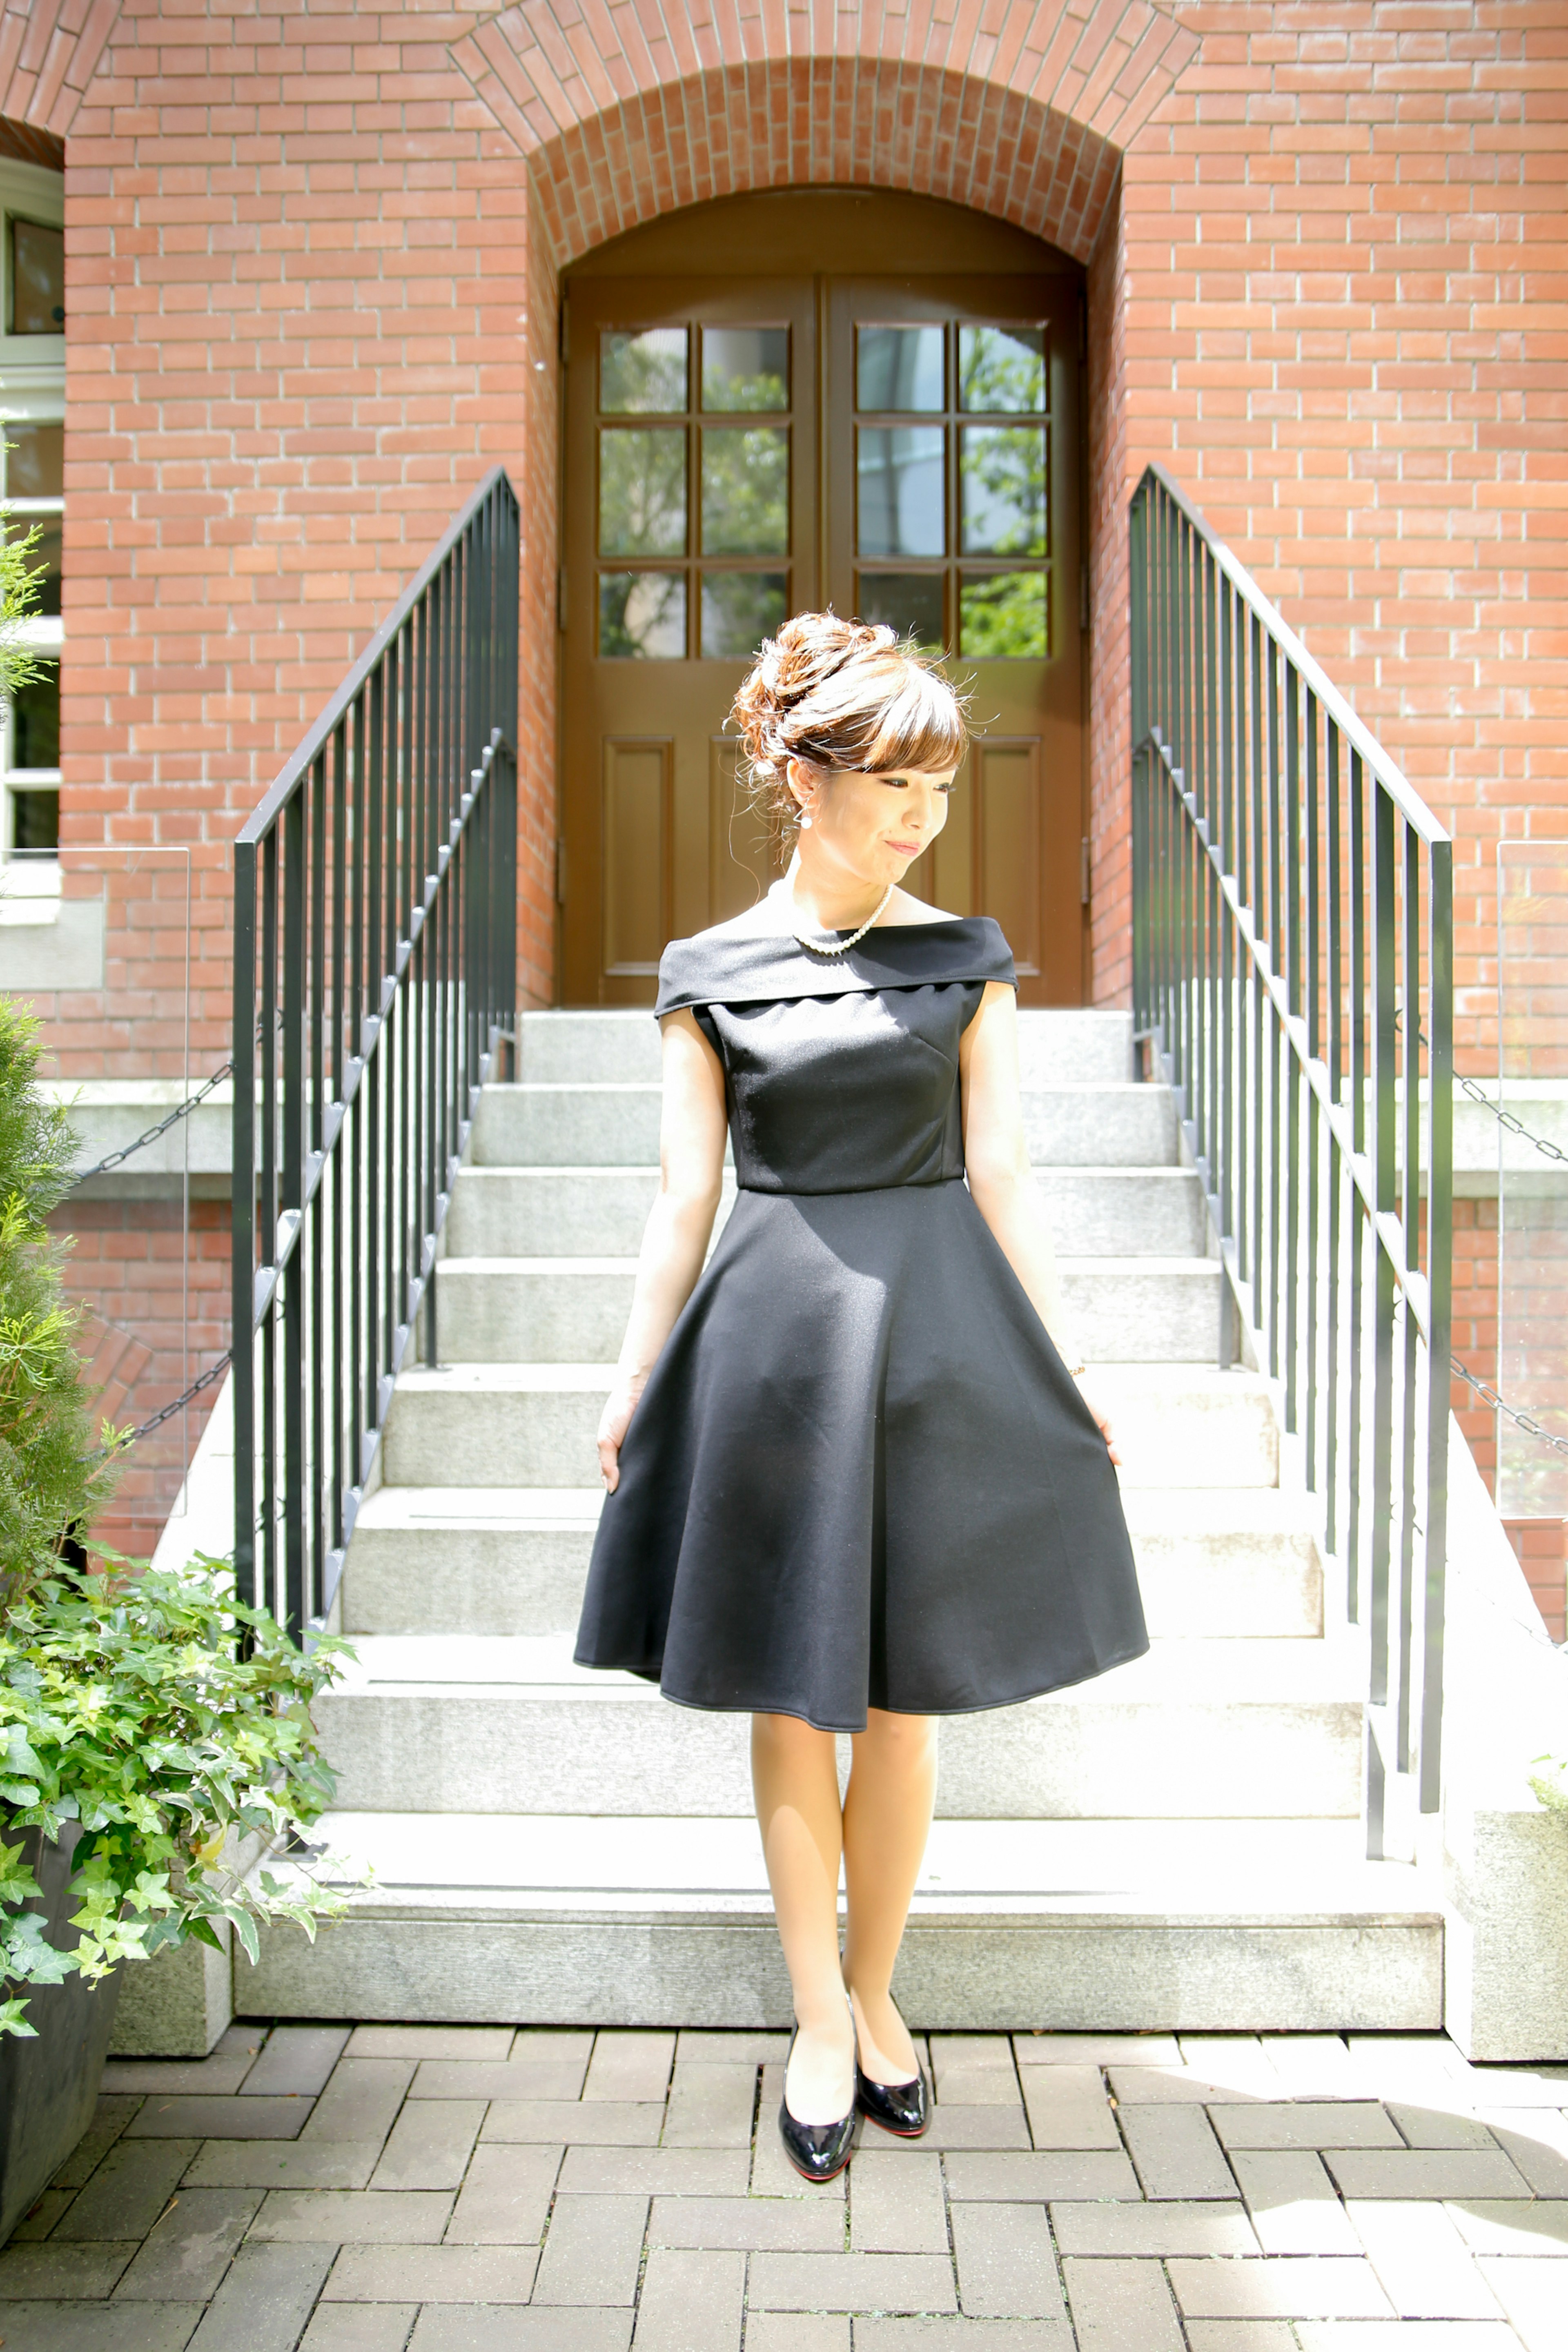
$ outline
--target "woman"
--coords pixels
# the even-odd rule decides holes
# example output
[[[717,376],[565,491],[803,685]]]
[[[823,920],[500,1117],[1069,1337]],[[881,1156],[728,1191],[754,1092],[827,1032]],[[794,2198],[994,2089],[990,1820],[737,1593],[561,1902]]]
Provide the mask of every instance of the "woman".
[[[857,2111],[907,2137],[926,2127],[928,2089],[889,1984],[932,1814],[938,1716],[1013,1704],[1141,1655],[1148,1645],[1105,1419],[1076,1386],[1084,1368],[1066,1336],[1048,1227],[1026,1155],[1018,1096],[1015,967],[994,922],[944,915],[898,887],[943,826],[967,730],[952,689],[891,632],[809,614],[766,644],[733,705],[756,800],[795,841],[788,872],[749,913],[666,950],[656,1011],[663,1030],[662,1183],[645,1234],[629,1324],[598,1438],[606,1497],[584,1598],[577,1661],[654,1677],[681,1705],[750,1713],[756,1812],[797,2020],[779,2119],[786,2152],[807,2179],[830,2179],[848,2159]],[[728,1131],[732,1136],[738,1202],[704,1272]],[[840,1805],[835,1733],[853,1735],[853,1771]],[[847,1939],[838,1949],[840,1862],[847,1887]]]

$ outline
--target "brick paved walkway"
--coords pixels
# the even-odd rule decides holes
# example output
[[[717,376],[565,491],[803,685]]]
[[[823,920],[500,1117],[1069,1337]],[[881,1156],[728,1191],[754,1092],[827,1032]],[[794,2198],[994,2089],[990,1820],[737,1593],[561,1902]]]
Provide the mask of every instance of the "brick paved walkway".
[[[0,2258],[0,2343],[17,2352],[1465,2352],[1481,2347],[1568,2351],[1568,2068],[1473,2068],[1441,2037],[932,2036],[936,2122],[919,2147],[869,2134],[844,2179],[812,2190],[784,2166],[773,2126],[785,2042],[776,2035],[284,2025],[233,2028],[208,2061],[111,2063],[95,2126]]]

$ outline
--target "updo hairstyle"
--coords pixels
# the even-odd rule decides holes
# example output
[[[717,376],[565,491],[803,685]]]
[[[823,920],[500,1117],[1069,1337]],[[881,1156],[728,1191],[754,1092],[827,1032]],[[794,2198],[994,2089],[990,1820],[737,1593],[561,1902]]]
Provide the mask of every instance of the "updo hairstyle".
[[[744,773],[750,799],[776,841],[788,841],[798,824],[799,807],[787,782],[791,757],[825,771],[889,774],[905,769],[934,773],[957,768],[969,740],[965,712],[953,688],[910,641],[900,641],[890,626],[859,624],[826,612],[795,615],[763,645],[757,660],[736,696],[730,713],[742,739]]]

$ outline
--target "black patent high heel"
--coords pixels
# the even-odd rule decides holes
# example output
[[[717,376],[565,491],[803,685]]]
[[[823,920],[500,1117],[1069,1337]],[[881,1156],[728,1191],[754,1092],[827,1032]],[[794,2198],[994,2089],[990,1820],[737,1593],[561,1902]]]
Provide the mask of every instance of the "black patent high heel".
[[[879,2127],[895,2136],[909,2138],[920,2137],[929,2126],[930,2114],[927,2081],[917,2056],[917,2074],[912,2080],[892,2084],[879,2084],[865,2074],[858,2059],[858,2029],[856,2025],[856,2095],[858,2109]]]
[[[858,2099],[853,2099],[847,2116],[825,2125],[805,2124],[793,2116],[787,2105],[787,2079],[788,2057],[786,2053],[784,2095],[780,2097],[779,2129],[785,2154],[796,2171],[810,2182],[824,2183],[837,2177],[847,2167],[852,2149],[858,2108]],[[791,2053],[800,2029],[797,2024],[789,2047]],[[857,2056],[857,2084],[859,2076]]]

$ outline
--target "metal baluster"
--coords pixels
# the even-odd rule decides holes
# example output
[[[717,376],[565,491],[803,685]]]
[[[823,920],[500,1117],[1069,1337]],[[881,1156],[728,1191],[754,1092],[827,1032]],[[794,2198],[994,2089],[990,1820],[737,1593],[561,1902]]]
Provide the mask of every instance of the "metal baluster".
[[[1452,845],[1444,840],[1430,847],[1427,897],[1427,1230],[1428,1316],[1426,1477],[1419,1806],[1426,1814],[1438,1811],[1441,1802],[1442,1717],[1448,1476],[1447,1465],[1451,1328],[1453,1011]]]

